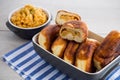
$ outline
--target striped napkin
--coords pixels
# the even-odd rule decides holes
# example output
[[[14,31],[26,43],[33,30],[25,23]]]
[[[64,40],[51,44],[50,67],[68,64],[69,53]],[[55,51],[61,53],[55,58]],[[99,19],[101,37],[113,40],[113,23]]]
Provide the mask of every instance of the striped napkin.
[[[33,46],[32,42],[28,42],[30,43],[27,43],[23,45],[8,53],[3,56],[3,60],[13,69],[21,76],[26,80],[69,80],[70,78],[66,75],[61,72],[57,69],[48,63],[46,62],[38,55],[37,54],[34,49]]]
[[[33,47],[33,46],[32,42],[29,42],[19,47],[4,55],[3,54],[3,58],[4,62],[5,62],[15,71],[26,80],[73,80],[65,74],[64,74],[60,71],[48,63],[43,60],[35,51]],[[120,80],[120,66],[118,67],[109,74],[106,78],[106,80]]]

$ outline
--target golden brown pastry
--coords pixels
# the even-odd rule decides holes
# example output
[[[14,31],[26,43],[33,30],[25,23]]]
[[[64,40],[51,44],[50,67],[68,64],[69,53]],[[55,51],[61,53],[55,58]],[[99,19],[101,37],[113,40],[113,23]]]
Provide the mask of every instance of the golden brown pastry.
[[[41,30],[38,36],[38,43],[44,48],[49,51],[50,51],[51,44],[52,44],[54,40],[59,34],[60,27],[56,25],[50,25],[46,26],[43,30]]]
[[[65,50],[64,54],[64,58],[63,58],[67,63],[74,64],[75,60],[76,50],[78,49],[79,45],[80,44],[73,41],[70,41],[68,44],[66,49]]]
[[[57,56],[61,58],[63,57],[64,50],[66,49],[67,43],[68,41],[64,39],[62,39],[59,35],[58,37],[53,43],[51,47],[52,53]]]
[[[80,45],[77,51],[76,56],[75,66],[79,68],[78,69],[88,72],[92,72],[92,66],[93,66],[92,62],[93,54],[95,50],[99,45],[100,43],[96,40],[92,39],[88,39]]]
[[[94,63],[95,67],[99,70],[101,69],[109,63],[116,57],[119,55],[120,55],[120,51],[119,53],[120,49],[120,32],[116,31],[111,31],[105,38],[101,44],[95,52],[94,57]]]
[[[56,19],[55,20],[56,24],[61,25],[63,25],[65,22],[73,20],[81,20],[81,18],[78,14],[70,12],[64,10],[60,10],[57,12]]]
[[[88,29],[86,23],[85,23],[82,21],[70,21],[68,22],[67,22],[64,24],[63,25],[61,28],[59,33],[60,35],[63,39],[72,40],[76,42],[80,43],[87,39],[88,33]]]

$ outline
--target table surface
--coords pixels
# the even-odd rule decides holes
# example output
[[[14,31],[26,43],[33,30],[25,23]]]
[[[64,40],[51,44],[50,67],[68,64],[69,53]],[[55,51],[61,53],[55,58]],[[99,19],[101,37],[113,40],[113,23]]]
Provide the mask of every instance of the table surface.
[[[24,6],[26,4],[32,4],[36,6],[40,6],[48,9],[51,13],[53,17],[51,24],[55,24],[55,18],[57,11],[63,9],[61,10],[66,10],[72,12],[74,12],[80,15],[83,21],[87,23],[89,30],[90,30],[104,37],[112,30],[119,30],[120,32],[120,4],[119,6],[120,0],[84,0],[53,0],[55,1],[47,0],[11,0],[0,0],[0,80],[23,80],[23,78],[22,78],[6,64],[2,61],[2,55],[3,55],[8,52],[14,49],[27,42],[29,40],[25,40],[20,38],[10,31],[7,28],[5,22],[6,24],[7,18],[8,16],[11,11],[18,7]]]

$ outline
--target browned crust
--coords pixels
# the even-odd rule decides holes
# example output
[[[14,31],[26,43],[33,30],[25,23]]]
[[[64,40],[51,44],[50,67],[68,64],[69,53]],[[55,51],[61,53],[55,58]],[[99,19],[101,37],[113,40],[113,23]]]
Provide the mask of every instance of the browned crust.
[[[101,46],[97,49],[96,53],[101,57],[106,58],[113,56],[114,54],[119,48],[118,48],[120,44],[120,33],[116,31],[111,31],[106,37],[101,44]]]
[[[70,14],[74,16],[76,20],[81,20],[81,18],[78,14],[71,12],[63,10],[59,10],[57,13],[56,18],[57,18],[59,13],[63,13],[63,16],[65,12],[66,13]],[[60,25],[59,24],[59,22],[58,24],[57,19],[55,19],[56,24]]]
[[[72,30],[76,29],[80,29],[79,30],[83,32],[81,33],[83,33],[81,38],[85,38],[82,40],[86,40],[88,36],[88,28],[86,23],[82,21],[69,21],[64,24],[63,25],[60,30],[59,34],[61,34],[62,30],[63,29],[69,27],[74,29]],[[62,36],[61,35],[61,37],[62,37]]]
[[[72,28],[81,29],[86,32],[88,32],[88,28],[86,23],[82,21],[69,21],[65,23],[62,27],[64,27],[68,26]]]
[[[101,66],[101,68],[102,68],[112,61],[113,59],[119,55],[120,55],[120,51],[119,53],[120,49],[120,32],[116,31],[111,31],[105,38],[101,44],[95,52],[94,59],[95,60],[101,64],[99,65],[95,65],[97,68],[97,66]]]
[[[99,42],[93,39],[91,40],[92,39],[88,39],[80,45],[77,51],[76,55],[76,62],[77,62],[77,60],[83,60],[87,62],[84,64],[87,64],[83,66],[85,66],[85,71],[90,72],[92,72],[92,67],[93,63],[92,65],[92,60],[94,52],[96,49],[100,44]],[[76,67],[78,64],[82,64],[80,63],[76,63],[75,64]]]
[[[58,50],[60,50],[61,51],[56,54],[60,53],[59,54],[58,57],[62,58],[64,53],[65,48],[66,49],[68,41],[64,39],[62,39],[59,35],[57,38],[53,43],[51,47],[51,49],[52,49],[56,46],[62,46],[62,48]],[[55,54],[53,50],[52,51],[52,53]]]
[[[56,13],[59,14],[61,12],[66,12],[64,13],[72,14],[77,16],[78,20],[81,20],[81,18],[78,14],[71,12],[64,10],[60,10]]]
[[[48,51],[50,51],[51,44],[52,44],[54,40],[59,34],[60,27],[57,25],[50,25],[46,26],[41,32],[40,30],[39,36],[41,34],[45,36],[46,37],[46,41],[44,45],[46,46]],[[39,43],[39,40],[38,41]]]
[[[64,53],[64,61],[66,59],[70,61],[71,63],[69,64],[74,64],[75,60],[76,51],[79,46],[79,43],[73,42],[75,41],[70,41],[68,44],[68,45]]]

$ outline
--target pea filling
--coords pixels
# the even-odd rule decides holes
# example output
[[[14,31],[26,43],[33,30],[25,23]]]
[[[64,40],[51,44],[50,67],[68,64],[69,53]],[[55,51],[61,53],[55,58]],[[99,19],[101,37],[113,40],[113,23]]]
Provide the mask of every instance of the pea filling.
[[[80,36],[80,33],[76,30],[68,29],[64,28],[61,32],[63,36],[68,36],[66,35],[71,34],[74,38],[76,36]]]
[[[69,20],[79,20],[76,16],[70,15],[66,15],[68,14],[64,15],[61,15],[60,18],[66,20],[66,21]]]

